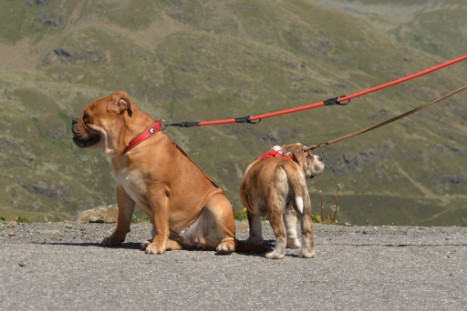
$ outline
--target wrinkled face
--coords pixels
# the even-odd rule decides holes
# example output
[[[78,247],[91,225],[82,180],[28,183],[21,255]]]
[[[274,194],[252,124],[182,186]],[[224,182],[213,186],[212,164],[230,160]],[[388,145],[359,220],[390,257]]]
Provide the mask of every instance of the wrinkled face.
[[[99,148],[103,150],[106,155],[111,156],[118,155],[121,151],[122,147],[119,146],[119,136],[124,125],[121,117],[123,113],[129,109],[129,102],[128,95],[123,92],[117,92],[113,94],[99,99],[85,106],[82,117],[73,119],[72,124],[73,141],[79,148]]]

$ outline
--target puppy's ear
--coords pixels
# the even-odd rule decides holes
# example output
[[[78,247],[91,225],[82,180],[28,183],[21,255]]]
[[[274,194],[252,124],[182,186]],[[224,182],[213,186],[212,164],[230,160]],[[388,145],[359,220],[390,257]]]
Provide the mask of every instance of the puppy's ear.
[[[308,166],[307,155],[308,153],[301,151],[295,151],[297,152],[292,152],[292,157],[293,161],[297,163],[302,169],[305,173],[305,175],[307,174]]]
[[[305,161],[305,153],[304,153],[300,151],[293,151],[291,152],[293,161],[294,161],[301,165],[302,166]]]
[[[130,98],[127,93],[122,91],[118,91],[112,97],[113,101],[112,105],[118,112],[120,114],[124,113],[126,111],[130,117],[132,114],[132,102]]]

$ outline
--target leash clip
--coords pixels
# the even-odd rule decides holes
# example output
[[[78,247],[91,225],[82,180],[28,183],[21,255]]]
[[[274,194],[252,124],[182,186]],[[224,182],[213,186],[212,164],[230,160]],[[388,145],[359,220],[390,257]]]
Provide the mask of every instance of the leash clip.
[[[199,125],[199,122],[191,121],[184,121],[186,122],[175,123],[169,124],[172,126],[184,127],[185,128],[197,126]],[[167,124],[168,125],[169,125],[168,121]]]
[[[346,105],[350,103],[350,99],[346,100],[347,101],[342,102],[339,100],[341,97],[345,97],[345,95],[341,95],[341,96],[336,97],[325,100],[323,102],[326,106],[333,105],[342,105],[342,106]]]
[[[169,122],[164,119],[158,119],[157,121],[159,122],[161,127],[160,128],[159,130],[162,131],[164,130],[170,125]]]
[[[251,120],[251,116],[244,116],[246,117],[241,117],[235,118],[236,123],[242,123],[257,124],[261,122],[261,119],[258,119],[253,121]]]

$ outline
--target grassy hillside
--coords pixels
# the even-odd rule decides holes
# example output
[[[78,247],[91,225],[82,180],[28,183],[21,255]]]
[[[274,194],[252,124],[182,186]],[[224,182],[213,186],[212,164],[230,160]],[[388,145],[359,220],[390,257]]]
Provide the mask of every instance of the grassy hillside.
[[[100,153],[79,150],[71,143],[70,122],[89,101],[119,89],[127,91],[140,106],[155,117],[173,121],[207,120],[258,114],[306,104],[343,94],[350,94],[424,69],[464,54],[467,50],[465,16],[467,8],[463,1],[423,1],[407,4],[402,1],[214,1],[26,0],[0,2],[0,85],[2,110],[0,116],[1,175],[0,216],[9,218],[24,215],[36,220],[70,219],[83,210],[114,202],[114,183],[109,172],[109,165]],[[328,164],[325,173],[310,184],[316,207],[318,203],[318,189],[324,192],[327,205],[331,205],[337,184],[342,184],[339,219],[353,223],[386,224],[467,224],[467,171],[467,110],[460,94],[436,106],[409,118],[351,140],[318,150]],[[306,144],[322,142],[375,123],[412,108],[465,84],[466,62],[421,78],[354,100],[349,106],[321,108],[264,120],[259,125],[231,125],[185,129],[170,127],[165,131],[194,158],[196,162],[224,188],[237,209],[241,209],[238,190],[246,165],[273,145],[299,141]]]

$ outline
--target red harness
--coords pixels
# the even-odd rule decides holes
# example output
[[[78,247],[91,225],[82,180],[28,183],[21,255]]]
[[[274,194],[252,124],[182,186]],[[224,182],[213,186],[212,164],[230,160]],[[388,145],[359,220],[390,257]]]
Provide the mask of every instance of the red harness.
[[[282,158],[292,161],[294,160],[289,156],[281,152],[275,150],[271,150],[267,152],[260,156],[260,158]]]
[[[132,140],[130,142],[128,146],[122,153],[123,154],[127,153],[129,151],[137,145],[148,138],[152,136],[162,129],[163,127],[163,123],[157,120],[154,120],[153,124],[144,131],[137,136]]]

